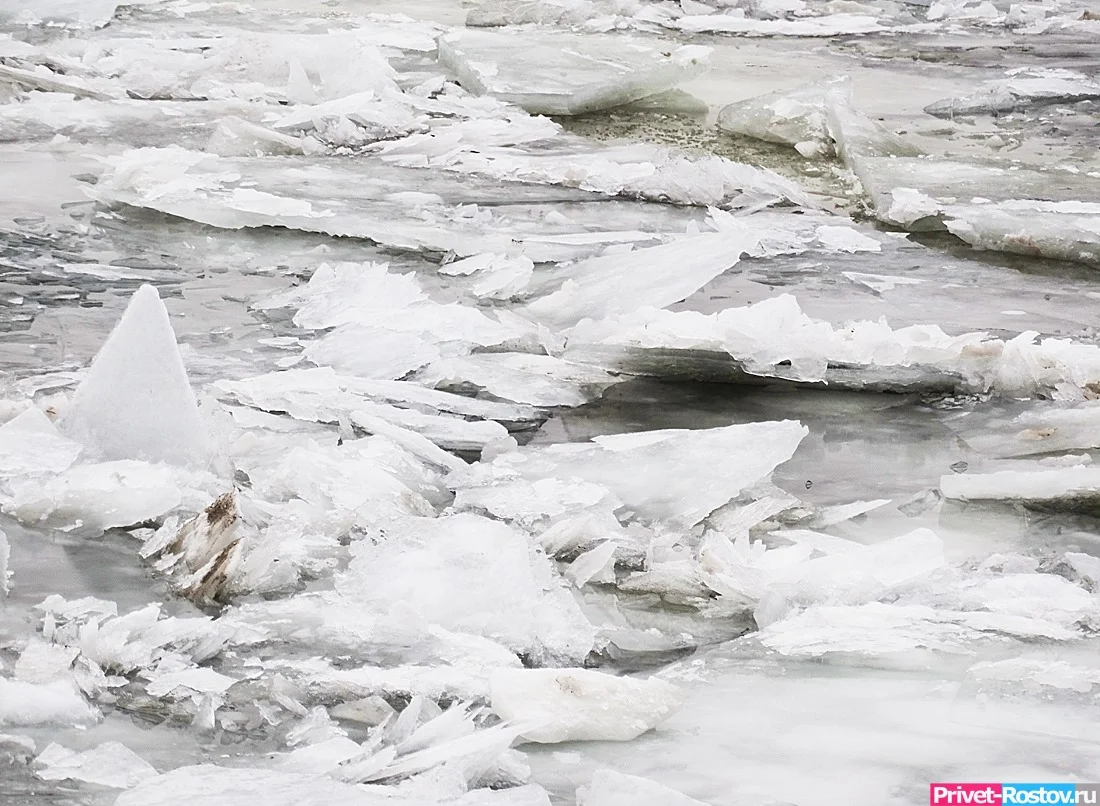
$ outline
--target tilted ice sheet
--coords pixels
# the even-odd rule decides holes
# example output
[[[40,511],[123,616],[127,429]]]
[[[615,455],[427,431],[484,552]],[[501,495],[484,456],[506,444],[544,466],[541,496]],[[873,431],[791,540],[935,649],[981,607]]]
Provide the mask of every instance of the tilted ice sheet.
[[[619,312],[629,312],[641,307],[662,308],[684,298],[737,263],[743,253],[757,250],[763,234],[749,231],[739,233],[709,233],[683,238],[662,246],[621,254],[603,256],[576,263],[563,273],[563,285],[559,290],[525,306],[526,313],[556,329],[568,327],[587,317],[600,318]]]
[[[335,166],[333,159],[280,158],[226,159],[180,149],[144,149],[116,158],[93,192],[97,198],[153,209],[221,228],[277,226],[332,235],[366,238],[395,248],[472,255],[488,251],[509,252],[517,241],[531,260],[562,260],[590,255],[605,244],[623,241],[619,234],[591,235],[589,223],[572,221],[547,231],[538,202],[550,203],[600,200],[593,194],[572,189],[521,184],[522,178],[507,182],[449,178],[447,174],[430,174],[433,185],[423,185],[424,173],[367,161]],[[629,231],[628,241],[653,241],[653,234]],[[408,183],[414,175],[423,192],[408,194]],[[578,236],[587,236],[576,243],[556,236]]]
[[[464,88],[517,104],[533,114],[577,115],[616,106],[665,91],[702,70],[710,49],[697,46],[676,47],[668,44],[588,35],[581,36],[558,32],[497,32],[462,30],[442,36],[438,42],[439,61],[456,74]]]

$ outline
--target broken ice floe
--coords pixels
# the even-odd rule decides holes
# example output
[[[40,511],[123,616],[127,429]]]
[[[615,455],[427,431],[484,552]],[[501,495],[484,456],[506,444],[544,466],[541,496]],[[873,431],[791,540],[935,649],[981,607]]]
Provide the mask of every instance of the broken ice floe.
[[[518,669],[496,671],[491,680],[493,710],[505,720],[533,726],[523,731],[524,738],[541,743],[580,741],[628,741],[655,727],[669,717],[680,704],[681,696],[675,686],[655,678],[644,680],[626,677],[616,677],[586,669]]]
[[[717,120],[718,127],[732,133],[792,146],[805,157],[828,156],[834,152],[834,144],[829,128],[828,111],[833,105],[849,102],[851,94],[850,81],[846,76],[788,91],[779,91],[728,105],[721,110]]]
[[[227,398],[262,410],[285,413],[302,420],[331,423],[345,422],[368,433],[379,432],[379,422],[393,426],[386,435],[400,440],[400,433],[412,432],[439,446],[456,450],[479,451],[492,442],[508,434],[504,424],[531,422],[537,418],[535,410],[523,405],[472,398],[432,389],[410,382],[376,380],[338,375],[327,367],[305,370],[290,370],[233,382],[219,382],[216,386]],[[431,452],[427,457],[451,468],[455,461]]]
[[[0,677],[0,726],[78,725],[94,722],[98,715],[95,709],[89,705],[71,681],[60,681],[42,684],[27,683]]]
[[[783,295],[743,308],[729,308],[716,314],[646,309],[600,321],[585,320],[571,330],[564,357],[569,360],[633,374],[745,382],[753,377],[826,384],[838,388],[859,389],[993,391],[1006,396],[1028,396],[1085,388],[1100,378],[1100,347],[1061,339],[1037,340],[1038,334],[1025,333],[1006,341],[979,332],[950,337],[936,326],[914,326],[893,330],[884,322],[853,322],[839,328],[804,315],[793,296]]]
[[[1033,508],[1091,513],[1100,512],[1100,470],[1089,467],[1068,467],[1057,469],[1005,470],[981,474],[954,474],[940,478],[940,488],[946,498],[967,501],[1000,501],[1017,502]]]
[[[563,282],[558,290],[528,304],[524,310],[532,317],[556,329],[568,327],[585,318],[601,318],[617,312],[629,312],[641,307],[663,308],[685,297],[735,264],[743,253],[758,250],[765,233],[747,229],[741,232],[709,233],[686,237],[665,245],[623,254],[606,255],[574,264],[561,275]]]
[[[1097,262],[1099,225],[1094,182],[1075,175],[1005,162],[964,161],[933,156],[856,111],[852,105],[850,84],[842,78],[743,101],[723,109],[718,125],[736,133],[792,145],[805,156],[823,156],[834,150],[859,180],[875,215],[885,223],[912,230],[945,229],[975,247],[1089,263]],[[1039,86],[1052,82],[1072,82],[1067,78],[1034,79]]]
[[[35,758],[36,775],[43,780],[68,780],[83,781],[112,788],[127,789],[157,775],[157,771],[129,748],[118,742],[105,742],[88,751],[75,752],[53,742],[49,745]]]
[[[940,117],[952,117],[956,115],[993,114],[1010,112],[1030,107],[1059,103],[1074,103],[1080,101],[1100,99],[1100,83],[1079,72],[1060,69],[1034,69],[1022,68],[1010,71],[1008,78],[987,82],[974,94],[946,99],[926,106],[924,111]]]
[[[445,35],[438,41],[440,62],[455,73],[463,87],[479,94],[487,94],[518,105],[533,114],[577,115],[620,105],[665,91],[701,71],[709,54],[709,49],[697,46],[663,47],[643,41],[633,42],[619,38],[579,37],[563,33],[543,32],[510,32],[506,33],[466,30]]]
[[[482,353],[467,356],[439,359],[417,373],[417,379],[439,388],[474,387],[500,399],[541,407],[578,406],[600,397],[607,388],[617,383],[620,379],[597,368],[570,363],[551,356],[526,353]]]
[[[455,508],[487,511],[499,517],[533,523],[544,517],[552,517],[575,511],[578,504],[623,506],[638,519],[688,529],[789,458],[808,431],[795,421],[773,423],[754,423],[717,429],[656,431],[598,437],[590,444],[567,444],[525,449],[502,454],[488,464],[474,465],[455,474],[451,482],[457,489]],[[570,503],[556,501],[556,485],[565,485],[569,494],[582,496]],[[698,462],[703,454],[716,456],[720,464]]]

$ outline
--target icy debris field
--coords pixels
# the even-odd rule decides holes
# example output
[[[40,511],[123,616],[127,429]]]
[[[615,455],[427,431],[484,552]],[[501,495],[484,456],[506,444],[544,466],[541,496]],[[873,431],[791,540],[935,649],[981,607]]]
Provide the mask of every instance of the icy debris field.
[[[385,0],[136,0],[0,0],[0,804],[24,806],[918,806],[933,781],[1100,781],[1100,396],[1100,6],[1086,0]]]

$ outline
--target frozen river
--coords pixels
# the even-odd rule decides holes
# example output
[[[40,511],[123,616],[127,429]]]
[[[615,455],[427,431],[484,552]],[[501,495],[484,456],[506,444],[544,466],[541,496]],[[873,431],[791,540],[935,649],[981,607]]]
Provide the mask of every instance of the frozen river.
[[[1091,466],[1100,434],[1100,3],[1083,0],[499,0],[150,2],[118,7],[110,0],[0,0],[0,804],[82,806],[423,806],[905,806],[929,803],[932,782],[1100,782],[1100,471]]]

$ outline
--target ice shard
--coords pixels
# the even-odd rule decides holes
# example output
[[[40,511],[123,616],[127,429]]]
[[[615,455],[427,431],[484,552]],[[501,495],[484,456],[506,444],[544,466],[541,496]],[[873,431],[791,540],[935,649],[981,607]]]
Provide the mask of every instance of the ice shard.
[[[498,32],[466,30],[443,35],[438,42],[439,61],[456,74],[463,87],[478,94],[486,94],[516,104],[533,114],[576,115],[621,105],[667,90],[702,71],[710,50],[699,46],[663,47],[645,42],[553,32]]]
[[[76,390],[71,406],[59,425],[65,435],[87,446],[88,457],[103,460],[140,460],[185,465],[201,465],[209,456],[207,436],[179,351],[167,311],[155,288],[145,285],[136,292],[122,317],[95,358],[88,374]]]
[[[572,264],[560,274],[562,285],[558,290],[531,303],[524,309],[531,317],[559,330],[573,325],[584,318],[599,319],[619,312],[626,313],[642,307],[663,308],[684,298],[737,263],[743,254],[758,250],[766,233],[747,228],[739,232],[708,233],[678,239],[668,244],[621,254],[607,255]]]

